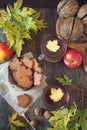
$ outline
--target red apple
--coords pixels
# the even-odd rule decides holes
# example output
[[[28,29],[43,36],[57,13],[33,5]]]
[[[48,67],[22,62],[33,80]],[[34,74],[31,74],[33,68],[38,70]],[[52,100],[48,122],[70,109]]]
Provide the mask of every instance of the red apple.
[[[7,45],[7,43],[0,42],[0,62],[3,62],[7,60],[12,56],[12,52],[13,52],[11,48]]]
[[[72,49],[71,49],[67,51],[64,56],[64,63],[70,68],[76,68],[81,65],[82,61],[82,56],[80,52],[76,50]]]

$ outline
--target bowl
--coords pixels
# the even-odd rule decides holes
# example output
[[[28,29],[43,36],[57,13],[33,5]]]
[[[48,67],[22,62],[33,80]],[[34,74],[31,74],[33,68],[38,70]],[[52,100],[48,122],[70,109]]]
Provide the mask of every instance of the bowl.
[[[57,110],[57,109],[67,105],[67,104],[69,101],[69,93],[65,86],[59,85],[47,85],[44,89],[43,91],[42,98],[43,103],[45,107],[49,110]],[[59,100],[55,102],[50,98],[50,96],[52,93],[51,92],[52,88],[56,90],[58,90],[62,92],[63,94],[60,100]],[[57,96],[59,95],[54,95]]]
[[[63,40],[55,36],[49,36],[47,37],[42,41],[41,46],[41,52],[44,56],[44,59],[50,62],[57,62],[61,60],[67,49],[67,43]],[[53,52],[53,49],[56,47],[54,46],[51,48],[52,50],[49,50],[47,47],[48,42],[51,42],[49,43],[54,42],[52,43],[54,44],[58,44],[56,46],[58,47],[59,45],[59,49],[55,50],[57,51],[54,50]],[[50,45],[48,46],[51,46],[52,44]]]

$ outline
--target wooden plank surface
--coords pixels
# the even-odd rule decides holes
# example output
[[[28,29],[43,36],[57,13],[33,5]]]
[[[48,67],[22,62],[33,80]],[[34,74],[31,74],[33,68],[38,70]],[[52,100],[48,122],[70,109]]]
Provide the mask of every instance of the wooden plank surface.
[[[23,2],[23,6],[27,6],[37,8],[56,8],[58,3],[60,0],[24,0]],[[4,8],[8,5],[6,4],[9,4],[13,5],[13,3],[17,0],[0,0],[0,9],[1,7]],[[81,5],[87,2],[86,0],[78,0],[79,4]]]
[[[74,100],[77,104],[78,103],[81,101],[83,95],[84,100],[83,107],[83,108],[87,108],[87,74],[84,70],[83,68],[83,64],[79,67],[76,69],[70,69],[64,65],[63,60],[59,61],[61,62],[53,63],[47,62],[46,60],[42,60],[41,62],[40,60],[40,65],[41,65],[44,71],[44,73],[47,77],[46,81],[47,81],[48,84],[53,84],[57,85],[58,83],[54,78],[58,76],[63,76],[61,75],[65,74],[71,78],[72,78],[74,84],[78,87],[83,89],[84,91],[84,95],[77,89],[71,87],[71,85],[68,89],[70,94],[70,101],[68,105],[71,105],[73,102]],[[38,33],[37,35],[33,34],[32,37],[32,41],[25,41],[26,43],[23,47],[23,54],[27,52],[31,51],[35,57],[36,59],[41,53],[40,46],[42,41],[47,37],[50,35],[56,35],[55,27],[56,21],[58,16],[56,12],[56,9],[38,9],[36,10],[41,11],[42,16],[40,17],[44,18],[45,22],[48,24],[49,28],[50,29],[45,29],[39,32]],[[9,115],[14,111],[5,101],[1,96],[0,99],[0,130],[6,130],[6,127],[8,116]],[[49,125],[47,121],[48,120],[45,120],[43,116],[39,117],[35,117],[33,112],[34,108],[39,106],[43,108],[44,108],[44,106],[42,102],[41,97],[40,99],[36,101],[36,102],[29,110],[26,114],[26,116],[30,119],[32,119],[37,118],[39,121],[39,125],[37,126],[37,130],[46,130],[47,126]],[[32,130],[31,128],[27,127],[25,128],[21,128],[18,130]],[[83,106],[82,105],[80,102],[79,107]]]
[[[71,78],[73,79],[74,84],[81,88],[85,90],[84,101],[84,108],[87,108],[87,95],[86,97],[87,89],[87,73],[84,72],[83,65],[76,69],[70,69],[65,66],[62,59],[60,62],[56,63],[51,63],[44,60],[43,59],[40,63],[44,71],[44,73],[47,77],[47,80],[46,80],[48,84],[58,84],[54,77],[61,76],[64,74],[65,74]],[[38,33],[37,37],[35,34],[31,36],[33,40],[29,42],[30,41],[25,41],[26,43],[23,48],[23,53],[25,53],[31,51],[36,58],[40,55],[41,51],[40,50],[40,45],[43,40],[50,35],[56,35],[55,29],[55,25],[57,17],[57,14],[55,9],[38,9],[42,14],[42,18],[44,18],[49,27],[49,29],[46,29],[42,31],[38,32]],[[7,103],[0,97],[0,116],[1,120],[0,125],[0,129],[5,130],[6,122],[8,115],[12,113],[13,109],[11,109]],[[69,88],[70,96],[70,100],[69,104],[72,104],[73,101],[76,101],[77,103],[81,100],[82,94],[77,90],[71,87]],[[34,114],[33,112],[34,108],[38,106],[43,107],[41,99],[37,101],[30,110],[26,114],[29,119],[36,118],[35,116],[34,118]],[[41,122],[38,127],[37,130],[46,130],[46,128],[48,125],[47,121],[42,117],[39,118],[40,122]],[[27,128],[25,128],[25,130],[27,130]],[[42,126],[43,124],[43,128]],[[24,130],[24,127],[23,129]]]

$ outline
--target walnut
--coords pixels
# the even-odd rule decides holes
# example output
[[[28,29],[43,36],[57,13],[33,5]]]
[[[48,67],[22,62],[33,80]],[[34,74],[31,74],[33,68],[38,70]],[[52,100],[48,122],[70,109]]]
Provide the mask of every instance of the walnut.
[[[34,109],[34,113],[36,116],[41,115],[42,115],[42,111],[41,108],[38,107]]]
[[[81,19],[82,20],[84,25],[87,25],[87,4],[82,5],[79,9],[78,14],[77,12],[77,17]]]
[[[60,16],[57,20],[56,25],[56,31],[57,35],[66,40],[73,41],[78,40],[81,36],[82,35],[84,30],[83,27],[82,21],[78,18],[74,17],[68,17],[64,19],[65,18],[60,18]]]
[[[47,119],[49,119],[52,115],[49,111],[45,111],[44,113],[44,117]]]
[[[74,16],[78,10],[79,6],[78,2],[76,1],[78,0],[61,0],[58,5],[57,8],[57,12],[60,17],[65,17]]]
[[[31,120],[30,125],[33,127],[37,127],[35,126],[39,123],[38,122],[37,120]]]

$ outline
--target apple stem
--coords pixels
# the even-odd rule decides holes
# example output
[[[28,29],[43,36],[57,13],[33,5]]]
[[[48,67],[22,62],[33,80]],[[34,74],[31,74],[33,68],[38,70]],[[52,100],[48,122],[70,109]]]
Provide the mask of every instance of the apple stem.
[[[73,88],[78,89],[80,92],[81,90],[82,97],[83,98],[79,101],[83,103],[81,105],[83,106],[81,106],[83,109],[84,101],[84,90],[72,84]]]

